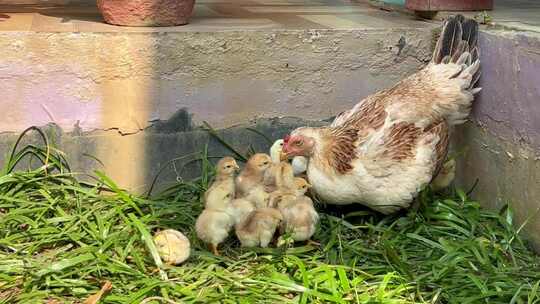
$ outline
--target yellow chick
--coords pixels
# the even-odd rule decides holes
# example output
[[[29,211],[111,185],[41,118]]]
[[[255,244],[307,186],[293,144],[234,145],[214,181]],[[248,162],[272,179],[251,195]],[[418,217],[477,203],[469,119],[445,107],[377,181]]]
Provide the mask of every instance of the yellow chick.
[[[248,216],[248,215],[256,209],[256,207],[250,200],[242,198],[238,198],[240,199],[236,199],[231,202],[230,210],[229,214],[234,218],[235,225],[237,225],[244,221]]]
[[[273,144],[270,149],[270,155],[273,162],[277,164],[282,161],[287,160],[287,154],[283,153],[284,139],[277,139]],[[296,156],[292,158],[291,163],[293,170],[294,176],[299,176],[304,175],[307,170],[308,162],[308,158],[301,156]]]
[[[252,156],[247,162],[245,167],[236,179],[236,188],[238,197],[243,197],[248,195],[250,191],[257,187],[262,187],[263,183],[264,175],[266,171],[271,165],[271,159],[269,155],[262,153],[257,153]]]
[[[233,216],[230,215],[230,205],[233,198],[230,193],[223,192],[221,198],[216,197],[216,204],[210,208],[205,208],[197,219],[195,227],[198,238],[209,244],[210,248],[215,255],[219,255],[218,246],[221,243],[227,238],[235,222]]]
[[[269,202],[270,198],[270,194],[266,191],[265,187],[259,185],[259,186],[254,187],[244,198],[248,200],[254,204],[256,208],[261,208],[268,207]]]
[[[169,229],[158,232],[154,237],[154,242],[159,253],[164,262],[168,264],[175,265],[181,264],[183,262],[190,256],[190,244],[189,239],[180,232],[172,229]]]
[[[291,164],[287,160],[286,154],[284,154],[282,150],[284,141],[281,139],[275,142],[270,149],[270,156],[272,160],[272,164],[270,168],[265,172],[264,180],[265,190],[268,192],[272,192],[278,189],[281,189],[285,187],[292,189],[294,189],[294,170]]]
[[[450,186],[450,185],[453,181],[455,177],[456,168],[456,164],[455,159],[451,159],[444,163],[444,164],[442,168],[438,174],[433,180],[432,183],[432,187],[434,191],[439,191],[446,188]]]
[[[229,195],[231,199],[235,197],[235,187],[234,174],[240,169],[233,157],[224,157],[217,162],[216,169],[216,176],[214,181],[210,187],[205,193],[204,198],[205,204],[205,208],[224,208],[223,202],[223,197]]]
[[[286,194],[276,201],[276,208],[280,211],[283,216],[283,221],[280,227],[280,233],[291,233],[291,238],[295,241],[307,241],[316,244],[316,243],[310,240],[315,232],[317,224],[319,220],[319,216],[314,207],[311,199],[305,195],[306,192],[310,186],[303,178],[296,177],[295,180],[296,192],[294,196],[290,194]]]
[[[283,218],[281,213],[277,210],[273,208],[262,208],[251,212],[247,218],[235,227],[236,234],[242,245],[242,247],[254,247],[259,246],[265,248],[272,240],[276,230]]]

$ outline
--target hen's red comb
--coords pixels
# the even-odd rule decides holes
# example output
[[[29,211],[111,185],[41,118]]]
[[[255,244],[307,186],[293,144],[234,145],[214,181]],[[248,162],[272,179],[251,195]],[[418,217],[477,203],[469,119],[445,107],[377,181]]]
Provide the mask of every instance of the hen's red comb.
[[[284,143],[288,143],[288,141],[289,141],[291,136],[290,135],[286,135],[283,140],[284,140]]]

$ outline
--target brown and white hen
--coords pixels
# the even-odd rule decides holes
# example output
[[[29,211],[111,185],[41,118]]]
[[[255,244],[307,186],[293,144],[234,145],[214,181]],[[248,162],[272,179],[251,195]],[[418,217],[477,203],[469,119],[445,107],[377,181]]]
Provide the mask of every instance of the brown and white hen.
[[[304,156],[309,158],[307,174],[314,191],[329,204],[345,204],[360,203],[380,212],[387,214],[409,207],[411,202],[417,195],[438,173],[446,157],[451,127],[463,123],[468,117],[474,96],[481,88],[474,88],[480,74],[477,43],[478,25],[475,21],[459,15],[447,19],[435,49],[432,60],[426,67],[401,81],[391,88],[383,90],[365,98],[350,110],[340,114],[330,126],[318,128],[303,127],[295,130],[285,139],[284,152],[291,156]]]

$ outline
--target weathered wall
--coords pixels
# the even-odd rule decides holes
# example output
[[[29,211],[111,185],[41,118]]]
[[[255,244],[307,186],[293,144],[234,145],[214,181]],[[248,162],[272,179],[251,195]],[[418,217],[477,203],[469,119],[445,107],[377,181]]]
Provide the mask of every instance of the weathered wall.
[[[245,122],[256,117],[271,117],[289,115],[312,119],[326,118],[353,104],[362,96],[393,83],[404,76],[420,68],[429,57],[430,30],[289,31],[141,33],[0,33],[0,76],[0,89],[4,94],[0,110],[6,116],[0,122],[0,131],[17,131],[30,124],[42,125],[52,121],[68,132],[77,124],[83,131],[117,129],[123,133],[136,132],[150,126],[152,121],[167,119],[180,108],[188,108],[196,123],[206,120],[219,128]],[[406,37],[409,46],[398,57],[396,45],[402,35]]]
[[[123,186],[135,189],[144,189],[159,166],[169,160],[202,147],[206,139],[201,132],[190,133],[191,123],[198,125],[205,121],[218,128],[249,124],[252,119],[292,116],[315,120],[330,117],[356,103],[363,96],[392,84],[423,66],[430,56],[431,32],[427,29],[394,30],[306,31],[301,30],[259,31],[124,33],[56,33],[0,32],[0,90],[2,94],[0,132],[18,132],[30,125],[41,126],[53,121],[60,129],[58,143],[71,156],[74,169],[88,171],[101,166],[82,155],[89,154],[99,158],[105,165],[105,171]],[[403,35],[408,43],[399,53],[396,44]],[[156,132],[156,125],[165,125],[170,118],[174,123]],[[193,116],[173,115],[184,108]],[[266,130],[283,130],[295,126],[291,124]],[[3,134],[4,143],[12,142],[14,137]],[[245,139],[240,146],[247,146]]]
[[[456,147],[468,150],[459,164],[458,182],[465,187],[470,187],[478,177],[479,183],[473,195],[485,206],[498,210],[508,202],[516,214],[516,222],[518,226],[527,221],[524,231],[538,251],[540,251],[540,70],[540,36],[503,31],[484,33],[480,36],[482,67],[482,76],[480,84],[483,89],[475,103],[473,114],[473,122],[459,129],[456,138]]]

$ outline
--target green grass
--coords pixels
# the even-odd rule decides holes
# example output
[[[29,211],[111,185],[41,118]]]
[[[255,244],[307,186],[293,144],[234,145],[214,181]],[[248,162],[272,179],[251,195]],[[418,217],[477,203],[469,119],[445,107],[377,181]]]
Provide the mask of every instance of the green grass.
[[[93,183],[82,182],[78,175],[71,173],[62,153],[49,147],[25,146],[9,155],[0,177],[0,297],[0,303],[39,303],[55,299],[61,303],[78,302],[97,292],[104,281],[111,281],[114,287],[101,303],[453,303],[540,303],[540,259],[529,250],[513,228],[511,210],[506,208],[499,213],[484,211],[461,191],[443,197],[424,190],[420,199],[419,208],[400,215],[384,217],[365,210],[341,215],[335,212],[322,213],[320,228],[314,238],[321,242],[321,247],[303,246],[249,250],[241,249],[232,236],[224,245],[222,257],[212,256],[196,238],[193,230],[194,222],[202,207],[201,198],[213,173],[205,152],[200,155],[204,166],[199,179],[178,184],[149,198],[134,195],[121,189],[103,173],[97,172]],[[149,234],[159,228],[172,228],[184,232],[192,242],[192,255],[186,263],[177,267],[164,266],[156,253]],[[33,166],[23,168],[20,160],[34,158]]]

